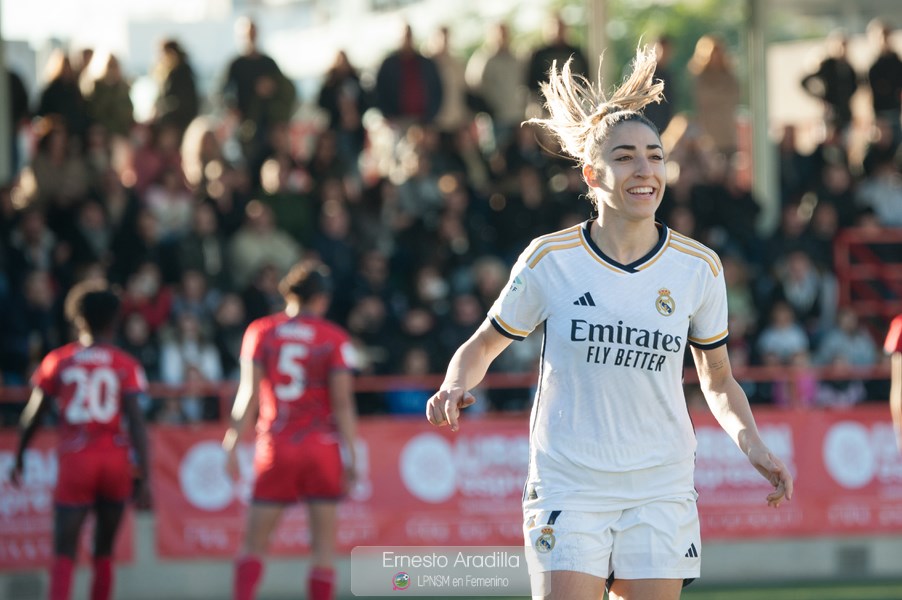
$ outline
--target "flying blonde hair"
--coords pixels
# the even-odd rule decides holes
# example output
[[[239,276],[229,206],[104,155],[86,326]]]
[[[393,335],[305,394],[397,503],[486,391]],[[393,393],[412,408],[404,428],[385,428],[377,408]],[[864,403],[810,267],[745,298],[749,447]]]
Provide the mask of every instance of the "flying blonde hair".
[[[657,133],[657,128],[641,112],[646,105],[663,100],[664,83],[660,80],[654,81],[656,62],[654,50],[647,46],[640,46],[630,66],[630,72],[609,98],[605,95],[600,79],[596,86],[580,74],[572,74],[570,58],[559,71],[556,62],[552,64],[547,82],[541,82],[541,88],[549,118],[530,118],[527,123],[534,123],[550,131],[558,140],[563,151],[582,164],[595,165],[600,157],[600,147],[615,125],[628,121],[638,121],[648,126]]]

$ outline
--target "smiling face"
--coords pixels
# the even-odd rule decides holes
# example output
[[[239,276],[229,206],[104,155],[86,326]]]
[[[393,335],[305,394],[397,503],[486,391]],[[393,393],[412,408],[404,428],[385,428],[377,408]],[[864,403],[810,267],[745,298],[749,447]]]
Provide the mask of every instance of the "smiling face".
[[[599,164],[594,167],[588,165],[583,169],[586,180],[598,197],[600,213],[634,221],[652,219],[661,201],[665,186],[665,168],[664,153],[659,136],[649,126],[637,121],[628,121],[616,125],[602,145]]]

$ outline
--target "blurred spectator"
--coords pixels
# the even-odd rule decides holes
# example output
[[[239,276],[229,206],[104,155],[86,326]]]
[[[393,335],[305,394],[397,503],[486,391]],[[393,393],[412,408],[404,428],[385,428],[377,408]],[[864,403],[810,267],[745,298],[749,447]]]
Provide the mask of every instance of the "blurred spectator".
[[[254,276],[264,264],[276,267],[277,277],[281,277],[301,257],[301,248],[295,240],[284,231],[278,228],[274,218],[272,209],[259,201],[253,201],[247,205],[245,223],[230,239],[227,246],[229,262],[231,266],[233,282],[237,289],[241,289],[248,285]]]
[[[825,165],[821,171],[819,177],[812,177],[811,183],[814,187],[817,205],[829,204],[835,207],[840,223],[845,224],[853,222],[858,211],[855,201],[854,186],[856,181],[848,166],[839,162]]]
[[[386,374],[392,372],[394,365],[391,359],[389,344],[396,327],[391,314],[384,300],[378,294],[370,294],[358,298],[350,310],[346,321],[351,335],[356,341],[356,345],[361,355],[361,361],[364,365],[363,374]]]
[[[177,126],[171,123],[160,122],[147,125],[139,125],[133,131],[133,148],[129,169],[126,176],[136,193],[143,198],[151,185],[158,184],[166,171],[175,171],[181,183],[186,183],[182,164],[183,160],[180,147],[182,136]]]
[[[544,43],[533,50],[526,63],[526,79],[525,83],[532,97],[532,102],[541,104],[540,83],[548,79],[548,75],[553,63],[557,62],[557,68],[561,69],[566,62],[572,59],[570,66],[571,72],[575,75],[589,76],[589,64],[581,48],[573,44],[569,39],[569,29],[566,23],[559,14],[555,14],[546,21],[543,31],[544,37]]]
[[[792,124],[785,124],[782,128],[781,134],[777,148],[779,156],[778,163],[780,186],[780,196],[781,204],[799,202],[809,186],[816,180],[813,176],[810,157],[802,154],[797,145],[797,127]]]
[[[768,321],[758,337],[756,349],[763,363],[767,365],[789,365],[794,357],[801,353],[807,353],[809,349],[809,339],[804,329],[796,318],[794,310],[788,302],[780,300],[773,304]]]
[[[132,354],[141,364],[145,370],[145,374],[149,382],[160,382],[160,347],[158,337],[151,330],[144,316],[138,312],[133,312],[124,319],[120,327],[121,332],[117,341],[118,346]],[[145,396],[145,401],[140,403],[140,407],[146,416],[150,416],[156,406],[160,401]]]
[[[352,235],[350,215],[346,206],[338,200],[332,199],[324,203],[320,212],[319,225],[313,238],[312,249],[323,263],[329,267],[331,277],[336,290],[349,290],[353,284],[357,268],[357,252],[358,244]],[[339,293],[333,295],[328,315],[330,319],[339,322],[344,322],[351,307],[351,298],[349,294]]]
[[[20,192],[29,204],[33,204],[46,213],[48,225],[57,233],[69,228],[75,217],[76,204],[85,197],[89,185],[88,170],[82,154],[81,148],[71,136],[65,123],[58,115],[44,117],[35,124],[36,150],[29,165],[23,171],[20,178]]]
[[[147,323],[151,333],[156,334],[169,322],[171,315],[173,293],[171,287],[163,283],[159,267],[155,262],[146,261],[139,264],[135,270],[131,272],[127,279],[122,297],[122,313],[123,319],[136,312],[141,314]]]
[[[356,169],[360,155],[363,151],[366,139],[366,130],[363,124],[363,115],[372,103],[369,91],[362,86],[357,70],[350,62],[345,51],[339,51],[332,64],[328,69],[318,95],[317,103],[328,115],[328,128],[336,134],[338,152],[344,162]]]
[[[316,209],[312,195],[309,191],[308,177],[305,170],[287,155],[269,157],[264,163],[261,170],[261,185],[263,192],[258,199],[272,209],[276,221],[283,230],[302,246],[310,246],[316,227]]]
[[[214,326],[214,316],[222,295],[222,290],[211,288],[204,273],[197,270],[189,269],[182,272],[179,284],[175,289],[172,301],[171,319],[178,321],[182,315],[188,313],[194,316],[202,330],[206,333],[211,334]]]
[[[152,74],[158,86],[158,91],[153,110],[152,121],[155,125],[172,125],[178,133],[179,141],[189,125],[199,113],[199,98],[194,73],[185,50],[177,40],[169,38],[162,41],[158,60],[153,69]]]
[[[131,84],[124,78],[119,60],[113,53],[106,51],[99,52],[95,51],[87,68],[82,73],[80,79],[80,87],[87,104],[88,113],[92,121],[102,126],[111,137],[128,137],[134,123],[133,106],[130,95]]]
[[[670,36],[665,34],[657,37],[654,43],[654,47],[657,63],[654,75],[655,80],[660,80],[664,83],[665,97],[661,102],[647,105],[643,112],[657,128],[659,132],[664,132],[672,119],[674,107],[679,103],[679,90],[674,75],[671,70],[671,62],[673,54],[673,41]]]
[[[218,417],[218,403],[217,398],[193,388],[221,381],[223,373],[218,351],[204,333],[201,324],[193,313],[187,311],[182,313],[175,322],[175,330],[165,337],[161,344],[161,355],[160,372],[162,381],[170,385],[187,385],[188,396],[181,397],[181,411],[189,422],[214,419]]]
[[[412,123],[433,123],[443,103],[443,93],[442,82],[437,65],[433,60],[421,54],[414,45],[412,28],[405,23],[400,48],[388,54],[380,64],[376,76],[375,99],[376,105],[384,117],[402,132]]]
[[[19,289],[29,271],[52,271],[55,265],[54,254],[57,242],[57,237],[47,226],[46,219],[43,212],[35,207],[29,207],[19,212],[15,228],[11,231],[8,243],[7,272],[8,282],[13,289]]]
[[[163,243],[158,218],[146,208],[140,207],[133,223],[126,223],[117,232],[113,242],[113,263],[110,268],[110,280],[119,283],[123,283],[144,263],[153,262],[161,272],[163,281],[171,282],[178,279],[178,264],[174,245]]]
[[[272,126],[290,121],[294,111],[297,93],[293,83],[283,74],[276,61],[259,50],[257,24],[248,17],[240,17],[235,24],[235,32],[241,47],[240,54],[229,63],[221,91],[225,106],[233,112],[238,121],[237,136],[240,142],[245,163],[251,173],[259,172],[259,166],[267,153],[267,137]]]
[[[511,50],[509,26],[505,23],[498,23],[493,26],[483,45],[474,52],[467,63],[465,74],[467,84],[474,94],[478,96],[489,111],[492,121],[494,138],[493,143],[495,149],[506,147],[525,116],[525,111],[524,62]]]
[[[4,385],[26,385],[28,378],[40,360],[49,350],[70,338],[68,331],[62,331],[58,319],[58,308],[53,280],[49,272],[42,270],[31,270],[24,275],[21,286],[11,291],[6,297],[0,316],[0,324],[3,334],[0,338],[0,355]]]
[[[841,132],[845,132],[852,120],[851,100],[858,87],[858,76],[847,58],[848,38],[843,31],[834,31],[826,39],[827,57],[821,60],[815,71],[804,76],[801,81],[802,88],[811,95],[823,102],[825,111],[824,119],[833,125]]]
[[[160,238],[164,243],[177,241],[184,237],[190,228],[195,202],[185,185],[179,169],[170,167],[162,171],[157,179],[148,188],[145,195],[144,204],[155,217],[159,225]]]
[[[780,408],[807,409],[815,406],[820,385],[815,372],[811,367],[810,356],[807,351],[801,351],[792,355],[789,360],[789,368],[780,373],[772,384],[772,403]]]
[[[237,380],[239,376],[239,355],[244,331],[248,322],[246,317],[244,303],[239,295],[234,293],[227,293],[222,295],[214,314],[213,342],[217,349],[222,367],[223,377],[228,380]]]
[[[12,69],[6,66],[8,92],[9,96],[9,123],[10,143],[9,147],[10,155],[10,174],[16,174],[20,169],[22,158],[19,146],[19,131],[30,119],[31,113],[28,105],[29,99],[27,90],[21,77]],[[0,182],[4,185],[8,182]]]
[[[249,322],[264,316],[270,315],[284,308],[283,299],[278,289],[280,274],[277,268],[273,264],[265,263],[259,267],[248,284],[241,289],[241,298],[245,308],[247,321]]]
[[[862,180],[856,192],[856,200],[859,210],[872,210],[882,226],[889,227],[902,227],[902,175],[894,160],[890,158],[886,158],[874,164],[871,173]]]
[[[838,291],[835,276],[829,271],[821,271],[815,266],[808,252],[799,249],[790,251],[777,263],[776,274],[777,286],[774,293],[777,301],[785,301],[791,306],[799,323],[803,326],[810,339],[817,342],[827,329],[833,326],[836,312]]]
[[[431,50],[429,57],[436,65],[441,80],[442,98],[439,110],[435,117],[435,125],[442,133],[453,133],[467,125],[471,118],[467,99],[468,95],[465,73],[466,68],[465,63],[452,53],[451,46],[451,35],[449,26],[442,26],[437,29],[431,42]]]
[[[409,384],[399,386],[386,392],[385,399],[388,412],[393,415],[420,415],[423,411],[426,404],[431,394],[430,390],[412,380]],[[414,346],[405,350],[400,360],[401,367],[400,375],[412,378],[421,378],[435,371],[428,349],[418,346]]]
[[[897,144],[902,140],[902,125],[900,125],[900,112],[902,112],[902,60],[893,49],[891,41],[892,29],[889,25],[877,18],[868,24],[867,34],[878,54],[868,69],[867,78],[871,91],[872,105],[875,117],[886,121],[891,127],[893,141]]]
[[[192,217],[192,226],[190,231],[178,241],[175,250],[180,274],[191,269],[202,272],[213,287],[222,290],[232,289],[230,269],[228,265],[227,242],[219,228],[215,209],[207,202],[202,202],[195,205]]]
[[[80,204],[72,234],[67,241],[71,249],[70,265],[76,270],[92,263],[100,263],[106,270],[112,263],[112,244],[114,233],[108,221],[107,213],[99,200],[89,199]]]
[[[864,176],[870,176],[878,165],[888,162],[899,163],[898,146],[893,130],[893,125],[886,119],[882,117],[877,117],[871,127],[870,133],[862,160],[862,169]]]
[[[736,119],[736,113],[740,98],[740,84],[737,78],[724,41],[714,34],[706,34],[697,41],[694,53],[688,64],[688,69],[692,79],[693,98],[695,110],[694,117],[700,126],[703,133],[711,139],[717,151],[729,157],[738,149],[738,129]]]
[[[832,271],[834,267],[834,246],[836,238],[840,230],[841,222],[836,205],[830,202],[817,202],[813,210],[812,217],[809,223],[806,235],[808,239],[807,245],[813,262],[816,268],[822,271]]]
[[[857,314],[850,308],[843,308],[838,311],[836,323],[824,333],[816,347],[815,362],[820,365],[830,366],[837,363],[858,366],[871,366],[877,363],[878,354],[876,343],[867,330],[860,322]]]
[[[73,138],[75,147],[84,142],[86,132],[90,121],[87,105],[80,89],[77,75],[68,57],[63,50],[57,48],[51,52],[46,67],[46,74],[47,84],[41,89],[35,115],[39,117],[58,115]]]

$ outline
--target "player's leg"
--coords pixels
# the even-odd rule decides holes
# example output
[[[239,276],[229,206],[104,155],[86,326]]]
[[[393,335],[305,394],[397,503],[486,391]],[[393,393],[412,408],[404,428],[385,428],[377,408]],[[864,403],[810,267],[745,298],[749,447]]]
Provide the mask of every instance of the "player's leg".
[[[678,600],[685,582],[691,581],[699,576],[701,544],[698,515],[694,498],[687,498],[659,500],[624,511],[623,516],[615,526],[612,576],[609,580],[609,591],[611,600],[642,600],[646,598],[665,600]]]
[[[611,585],[609,596],[610,600],[641,600],[645,599],[666,600],[679,600],[684,581],[680,579],[637,579],[633,580],[617,579]]]
[[[89,510],[88,506],[73,506],[57,505],[54,510],[54,558],[50,574],[50,585],[49,600],[69,600],[71,593],[72,581],[81,529]]]
[[[555,570],[547,573],[541,578],[532,578],[532,598],[539,600],[602,600],[605,589],[605,582],[603,578],[582,572],[563,570]]]
[[[338,525],[337,512],[337,504],[333,501],[313,501],[308,503],[309,522],[311,531],[311,567],[308,578],[308,597],[312,600],[331,600],[334,596],[335,583],[334,560]]]
[[[296,471],[298,475],[298,488],[302,496],[308,499],[309,525],[311,529],[311,566],[308,576],[308,597],[312,600],[332,600],[335,592],[334,559],[338,526],[337,511],[337,502],[345,493],[344,469],[337,437],[329,432],[310,435],[303,445],[303,452],[297,457],[302,461]]]
[[[285,507],[283,504],[267,503],[253,501],[248,510],[247,527],[244,541],[240,554],[236,560],[234,582],[234,600],[253,600],[256,596],[256,589],[262,579],[263,571],[262,557],[266,551],[272,533],[280,520]]]
[[[112,591],[114,582],[113,561],[112,555],[116,537],[124,514],[125,506],[124,502],[100,500],[95,507],[96,521],[94,541],[94,549],[91,592],[90,600],[109,600],[112,596]]]
[[[96,497],[101,467],[94,453],[80,452],[76,453],[60,453],[57,482],[54,492],[54,559],[50,577],[50,600],[66,600],[70,599],[73,576],[82,527]]]

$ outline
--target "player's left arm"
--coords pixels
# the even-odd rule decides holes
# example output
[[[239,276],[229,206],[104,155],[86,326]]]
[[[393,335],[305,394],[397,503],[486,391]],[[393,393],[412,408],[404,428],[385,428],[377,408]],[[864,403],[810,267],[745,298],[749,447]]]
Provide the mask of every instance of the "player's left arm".
[[[355,446],[357,417],[354,396],[354,385],[352,372],[348,369],[334,370],[329,376],[329,390],[330,402],[341,442],[343,462],[347,478],[347,485],[351,484],[356,476],[356,455]]]
[[[137,477],[136,501],[141,508],[149,507],[150,503],[149,458],[147,429],[141,405],[141,401],[147,397],[145,392],[134,394],[128,394],[123,397],[123,411],[127,419],[127,425],[131,444],[134,450],[138,470]]]
[[[897,351],[891,354],[891,372],[890,395],[890,409],[894,426],[898,448],[902,453],[902,352]]]
[[[784,499],[791,500],[793,490],[793,477],[783,462],[770,451],[760,436],[746,394],[733,376],[726,344],[709,349],[692,348],[701,388],[710,409],[720,425],[727,432],[753,465],[775,488],[767,497],[768,504],[777,507]]]
[[[44,393],[40,387],[34,387],[27,403],[20,417],[19,428],[19,438],[15,458],[15,462],[10,477],[11,482],[17,486],[21,483],[24,466],[24,454],[32,438],[40,425],[41,420],[50,406],[50,397]]]

